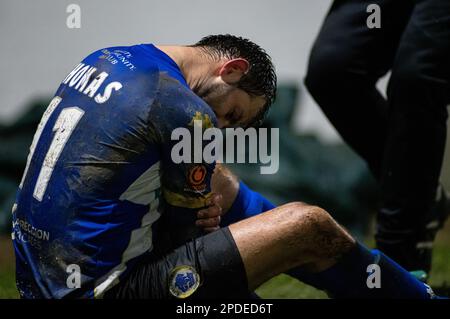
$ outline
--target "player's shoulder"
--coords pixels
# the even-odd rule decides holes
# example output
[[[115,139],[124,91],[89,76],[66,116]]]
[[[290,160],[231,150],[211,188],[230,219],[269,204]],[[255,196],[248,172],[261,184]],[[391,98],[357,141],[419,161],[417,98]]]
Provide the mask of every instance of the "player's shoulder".
[[[87,62],[100,63],[106,65],[117,70],[134,72],[139,71],[146,71],[149,69],[153,69],[156,71],[158,68],[157,64],[153,59],[148,56],[148,54],[141,45],[133,45],[131,46],[118,46],[102,48],[91,53],[83,60]]]
[[[169,122],[173,126],[189,126],[193,120],[200,119],[208,122],[206,126],[216,126],[217,121],[214,113],[210,106],[202,99],[198,96],[187,86],[163,72],[161,72],[159,76],[158,96],[156,102],[153,106],[153,112],[160,114],[160,117]]]
[[[125,83],[128,83],[130,91],[135,94],[140,93],[148,93],[150,87],[156,87],[159,79],[160,68],[157,62],[151,58],[141,45],[135,45],[131,46],[118,46],[103,48],[93,52],[83,59],[82,64],[93,66],[98,72],[102,72],[119,81],[125,86]]]
[[[158,66],[152,59],[148,58],[139,46],[132,46],[128,47],[120,46],[116,46],[97,50],[85,57],[63,80],[56,94],[64,94],[66,98],[71,97],[75,98],[87,96],[98,104],[103,104],[111,101],[115,101],[117,105],[126,105],[140,99],[141,104],[149,104],[143,102],[152,99],[156,91],[159,79],[159,70]]]

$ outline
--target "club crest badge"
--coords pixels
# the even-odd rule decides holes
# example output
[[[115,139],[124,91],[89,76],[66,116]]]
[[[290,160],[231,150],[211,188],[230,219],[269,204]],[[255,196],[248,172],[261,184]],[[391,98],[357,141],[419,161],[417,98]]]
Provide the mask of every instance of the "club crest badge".
[[[198,288],[200,283],[200,279],[199,275],[196,270],[192,267],[187,265],[182,265],[184,266],[179,266],[173,269],[172,270],[169,277],[169,290],[171,294],[177,298],[183,299],[188,297],[192,295]]]

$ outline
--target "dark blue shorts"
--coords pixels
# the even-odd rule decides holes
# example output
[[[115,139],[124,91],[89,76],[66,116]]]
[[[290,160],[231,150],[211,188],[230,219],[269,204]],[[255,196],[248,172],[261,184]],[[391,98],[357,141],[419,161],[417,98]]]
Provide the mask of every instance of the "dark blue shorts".
[[[162,256],[153,255],[140,261],[125,279],[105,293],[104,298],[135,299],[197,298],[202,299],[221,298],[248,298],[252,296],[248,289],[248,284],[245,269],[239,251],[229,230],[227,227],[193,240]]]

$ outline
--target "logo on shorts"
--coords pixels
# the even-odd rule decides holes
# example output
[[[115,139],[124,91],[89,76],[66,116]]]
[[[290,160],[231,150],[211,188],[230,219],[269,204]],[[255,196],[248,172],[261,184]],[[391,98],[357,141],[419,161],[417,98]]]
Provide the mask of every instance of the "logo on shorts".
[[[205,180],[207,174],[207,170],[205,166],[203,165],[195,165],[189,170],[188,175],[188,180],[189,186],[195,190],[196,191],[204,191],[206,187]]]
[[[191,266],[183,265],[175,268],[171,271],[169,279],[169,290],[172,295],[180,299],[189,297],[191,295],[196,291],[200,283],[200,279],[199,275],[195,269]]]

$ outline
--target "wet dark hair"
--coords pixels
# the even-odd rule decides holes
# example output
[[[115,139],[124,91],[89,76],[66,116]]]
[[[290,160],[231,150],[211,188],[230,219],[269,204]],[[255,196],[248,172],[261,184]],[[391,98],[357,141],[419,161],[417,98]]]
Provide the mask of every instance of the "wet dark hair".
[[[261,47],[247,39],[228,34],[223,35],[214,35],[206,36],[192,46],[202,48],[208,54],[217,59],[223,58],[227,58],[231,59],[240,58],[247,60],[249,64],[249,69],[247,73],[243,75],[237,86],[239,88],[254,96],[263,96],[266,101],[265,105],[253,120],[249,126],[257,126],[262,123],[270,107],[275,100],[276,95],[277,79],[274,66],[269,55]]]

